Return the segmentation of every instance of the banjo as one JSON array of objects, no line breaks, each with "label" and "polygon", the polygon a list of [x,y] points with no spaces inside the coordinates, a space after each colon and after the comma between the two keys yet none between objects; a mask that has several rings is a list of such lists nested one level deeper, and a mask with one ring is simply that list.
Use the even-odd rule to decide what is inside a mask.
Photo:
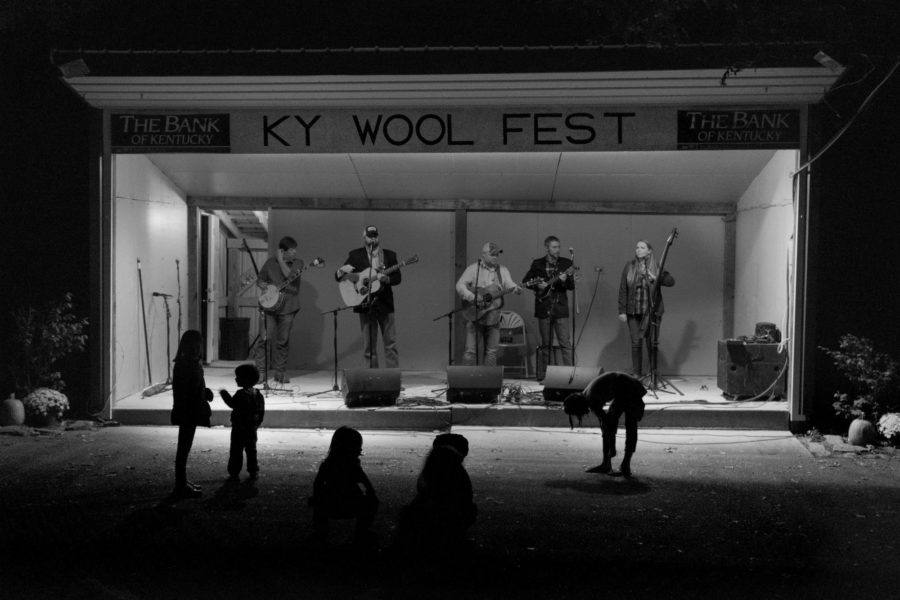
[{"label": "banjo", "polygon": [[258,304],[263,311],[270,313],[276,313],[283,306],[285,299],[284,288],[301,276],[301,273],[310,267],[323,268],[325,264],[324,258],[317,257],[309,264],[304,266],[301,259],[301,266],[290,274],[280,285],[271,284],[267,284],[264,290],[261,291],[258,296]]},{"label": "banjo", "polygon": [[344,303],[349,307],[355,307],[365,302],[367,298],[378,291],[382,285],[377,276],[382,275],[387,275],[407,265],[413,264],[419,261],[419,256],[415,255],[381,271],[369,267],[358,272],[346,274],[345,278],[339,282],[339,289]]}]

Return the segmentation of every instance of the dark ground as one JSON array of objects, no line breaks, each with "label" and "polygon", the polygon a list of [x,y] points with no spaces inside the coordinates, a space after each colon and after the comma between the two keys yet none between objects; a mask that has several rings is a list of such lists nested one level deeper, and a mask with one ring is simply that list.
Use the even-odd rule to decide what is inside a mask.
[{"label": "dark ground", "polygon": [[381,506],[375,527],[381,551],[362,554],[348,545],[349,526],[335,527],[333,548],[324,553],[313,549],[309,537],[311,518],[305,503],[316,469],[327,450],[332,431],[260,430],[261,479],[229,487],[224,484],[228,430],[199,430],[189,465],[189,477],[204,486],[204,498],[167,505],[163,502],[171,487],[176,429],[168,427],[122,427],[29,436],[0,435],[0,588],[5,599],[306,598],[606,598],[898,598],[900,590],[897,556],[900,525],[900,456],[889,452],[813,456],[799,440],[783,432],[642,430],[632,479],[583,473],[599,461],[600,437],[596,430],[460,429],[472,446],[466,462],[475,490],[480,517],[472,530],[472,554],[451,562],[424,555],[419,563],[390,549],[399,509],[413,497],[416,475],[435,434],[403,432],[364,432],[363,465],[378,490]]}]

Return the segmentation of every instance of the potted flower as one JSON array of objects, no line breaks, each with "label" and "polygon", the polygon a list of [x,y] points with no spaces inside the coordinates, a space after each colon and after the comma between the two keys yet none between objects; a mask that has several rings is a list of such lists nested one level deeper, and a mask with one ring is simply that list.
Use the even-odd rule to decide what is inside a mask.
[{"label": "potted flower", "polygon": [[24,409],[27,421],[37,426],[50,427],[58,425],[64,412],[70,407],[67,397],[61,392],[50,388],[43,387],[32,390],[23,400]]},{"label": "potted flower", "polygon": [[833,406],[837,414],[852,420],[848,430],[848,442],[855,445],[867,445],[875,443],[878,433],[875,423],[883,415],[898,407],[898,398],[896,390],[898,381],[898,362],[885,353],[877,353],[871,340],[845,333],[839,340],[838,350],[820,347],[832,360],[836,368],[849,383],[848,391],[835,393]]},{"label": "potted flower", "polygon": [[[68,400],[62,391],[66,385],[56,363],[72,353],[84,351],[87,340],[86,330],[88,322],[86,318],[77,318],[73,313],[72,293],[66,293],[58,300],[52,301],[39,308],[29,307],[22,308],[12,313],[14,334],[10,342],[10,361],[7,368],[17,396],[23,399],[25,419],[60,419],[69,406]],[[7,406],[8,398],[4,403],[4,416]]]},{"label": "potted flower", "polygon": [[891,412],[881,416],[877,425],[879,433],[892,444],[896,446],[900,444],[900,413],[896,412]]}]

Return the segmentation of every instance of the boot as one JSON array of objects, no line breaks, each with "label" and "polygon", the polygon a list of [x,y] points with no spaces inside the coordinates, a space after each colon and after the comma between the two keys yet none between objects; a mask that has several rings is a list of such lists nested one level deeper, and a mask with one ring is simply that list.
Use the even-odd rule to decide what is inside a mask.
[{"label": "boot", "polygon": [[642,348],[636,348],[632,347],[632,360],[633,368],[632,372],[633,376],[639,379],[642,377]]},{"label": "boot", "polygon": [[611,461],[609,456],[605,456],[601,464],[591,468],[585,472],[592,473],[598,473],[605,474],[610,473],[612,469],[611,465]]},{"label": "boot", "polygon": [[620,466],[620,470],[623,476],[627,478],[632,478],[632,473],[630,464],[633,453],[626,451],[623,458],[622,462]]}]

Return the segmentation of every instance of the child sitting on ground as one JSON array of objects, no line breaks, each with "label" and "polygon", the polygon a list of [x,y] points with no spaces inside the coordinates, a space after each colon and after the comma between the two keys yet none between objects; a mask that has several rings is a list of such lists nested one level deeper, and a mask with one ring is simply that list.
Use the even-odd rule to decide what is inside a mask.
[{"label": "child sitting on ground", "polygon": [[309,501],[313,511],[314,540],[323,546],[327,541],[329,518],[344,519],[355,518],[355,539],[357,543],[371,542],[372,535],[369,531],[377,511],[378,503],[374,488],[362,468],[359,457],[362,453],[362,436],[357,430],[342,425],[333,434],[328,455],[321,464],[314,481],[313,494]]},{"label": "child sitting on ground", "polygon": [[227,405],[232,409],[231,420],[232,425],[229,458],[227,468],[229,475],[228,481],[238,481],[245,451],[247,456],[247,469],[251,480],[257,480],[259,469],[257,458],[257,430],[263,421],[265,410],[265,402],[262,393],[253,387],[259,382],[260,377],[258,369],[253,364],[241,364],[235,370],[235,381],[240,388],[233,396],[223,389],[218,392]]},{"label": "child sitting on ground", "polygon": [[477,507],[474,502],[472,484],[463,462],[468,453],[469,447],[467,439],[460,434],[446,433],[435,437],[432,449],[426,459],[417,482],[417,494],[413,501],[402,511],[398,531],[400,546],[414,554],[425,550],[430,557],[434,552],[446,553],[451,557],[464,546],[467,529],[476,521]]}]

